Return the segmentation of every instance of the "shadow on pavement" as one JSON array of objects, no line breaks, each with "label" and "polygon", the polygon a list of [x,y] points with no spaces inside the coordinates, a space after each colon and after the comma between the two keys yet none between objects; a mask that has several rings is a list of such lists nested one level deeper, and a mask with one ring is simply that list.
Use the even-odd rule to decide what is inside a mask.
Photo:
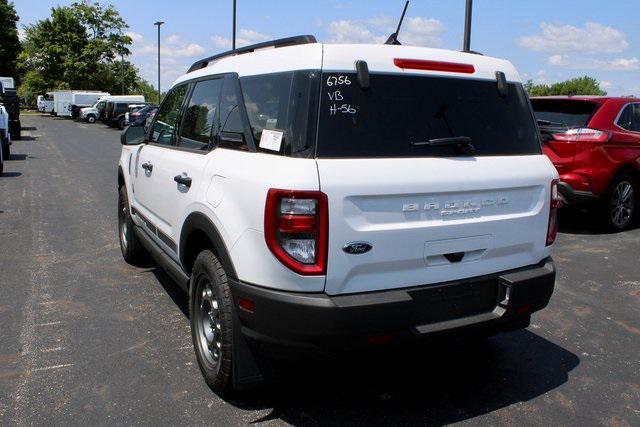
[{"label": "shadow on pavement", "polygon": [[[470,419],[521,402],[527,402],[560,386],[568,381],[568,375],[581,361],[576,355],[528,330],[521,330],[486,340],[446,341],[398,351],[360,354],[324,363],[305,364],[286,373],[283,382],[275,388],[258,391],[252,397],[244,396],[241,401],[227,401],[235,406],[247,410],[271,409],[270,413],[252,421],[256,423],[271,420],[279,420],[294,424],[413,424],[442,425]],[[509,420],[508,425],[517,421]]]},{"label": "shadow on pavement", "polygon": [[[601,214],[596,211],[592,211],[572,209],[561,209],[559,212],[559,232],[568,234],[583,235],[616,234],[616,232],[608,230],[605,226]],[[628,230],[632,230],[640,227],[638,219],[635,222]]]},{"label": "shadow on pavement", "polygon": [[188,297],[187,293],[183,291],[163,269],[152,262],[149,264],[154,266],[152,272],[158,281],[185,317],[189,319]]},{"label": "shadow on pavement", "polygon": [[10,159],[6,159],[9,160],[14,161],[19,160],[17,161],[22,161],[27,159],[27,154],[11,154]]},{"label": "shadow on pavement", "polygon": [[4,172],[0,177],[1,178],[13,178],[18,177],[22,175],[22,173],[16,172]]}]

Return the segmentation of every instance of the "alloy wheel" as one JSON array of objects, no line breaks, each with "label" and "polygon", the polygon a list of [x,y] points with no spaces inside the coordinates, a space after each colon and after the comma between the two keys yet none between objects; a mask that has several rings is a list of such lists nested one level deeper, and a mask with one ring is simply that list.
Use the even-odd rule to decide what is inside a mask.
[{"label": "alloy wheel", "polygon": [[625,228],[629,223],[633,215],[635,199],[634,189],[632,184],[628,181],[621,181],[614,189],[612,195],[610,205],[610,214],[612,223],[619,228]]}]

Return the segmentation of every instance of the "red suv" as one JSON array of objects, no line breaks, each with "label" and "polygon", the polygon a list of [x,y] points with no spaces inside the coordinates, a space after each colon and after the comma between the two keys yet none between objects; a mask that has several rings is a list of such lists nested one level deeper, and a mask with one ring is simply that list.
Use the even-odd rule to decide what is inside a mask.
[{"label": "red suv", "polygon": [[533,97],[531,100],[542,136],[544,151],[556,167],[560,176],[559,190],[567,206],[596,208],[601,211],[608,227],[614,230],[624,230],[631,225],[640,200],[640,99],[628,97],[562,96],[558,97]]}]

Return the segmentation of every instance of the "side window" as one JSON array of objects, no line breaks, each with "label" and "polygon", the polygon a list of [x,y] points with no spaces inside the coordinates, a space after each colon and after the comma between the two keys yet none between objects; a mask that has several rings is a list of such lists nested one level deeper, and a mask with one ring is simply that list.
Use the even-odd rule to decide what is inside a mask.
[{"label": "side window", "polygon": [[220,107],[220,121],[219,146],[223,148],[232,148],[234,149],[248,151],[247,141],[245,141],[243,122],[240,113],[239,100],[237,95],[235,83],[228,79],[224,82],[222,93]]},{"label": "side window", "polygon": [[180,134],[181,138],[179,144],[181,147],[205,150],[211,147],[211,143],[212,133],[217,122],[217,116],[223,79],[219,78],[217,79],[201,81],[196,83],[193,91],[180,128]]},{"label": "side window", "polygon": [[183,102],[187,89],[188,85],[181,85],[171,90],[166,96],[157,114],[157,118],[153,124],[153,129],[151,130],[150,141],[164,145],[173,145],[176,138],[175,132],[177,123]]},{"label": "side window", "polygon": [[631,130],[636,132],[640,132],[640,103],[633,104],[634,106],[633,115],[631,125]]},{"label": "side window", "polygon": [[624,108],[619,117],[617,121],[617,124],[624,129],[631,130],[633,114],[634,104],[629,104]]},{"label": "side window", "polygon": [[[317,105],[318,71],[297,71],[262,75],[246,76],[240,78],[245,105],[249,122],[254,140],[257,146],[257,150],[272,153],[281,153],[288,156],[306,157],[313,154],[312,146],[315,138],[315,123],[316,109],[312,107]],[[263,130],[275,131],[281,135],[280,146],[274,145],[259,147]]]}]

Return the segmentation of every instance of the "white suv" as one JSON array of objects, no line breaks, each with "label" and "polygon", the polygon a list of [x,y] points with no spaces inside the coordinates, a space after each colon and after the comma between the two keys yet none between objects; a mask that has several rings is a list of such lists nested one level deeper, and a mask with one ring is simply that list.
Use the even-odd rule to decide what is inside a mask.
[{"label": "white suv", "polygon": [[318,43],[309,35],[258,44],[199,61],[171,87],[146,134],[142,127],[129,127],[123,134],[119,173],[119,234],[124,259],[133,263],[146,249],[189,294],[191,328],[197,360],[208,384],[216,391],[239,389],[275,378],[281,359],[412,340],[447,332],[485,334],[527,327],[532,313],[548,305],[556,277],[549,246],[555,240],[557,197],[555,168],[541,152],[538,129],[518,73],[509,62],[472,53],[393,45],[342,45]]}]

